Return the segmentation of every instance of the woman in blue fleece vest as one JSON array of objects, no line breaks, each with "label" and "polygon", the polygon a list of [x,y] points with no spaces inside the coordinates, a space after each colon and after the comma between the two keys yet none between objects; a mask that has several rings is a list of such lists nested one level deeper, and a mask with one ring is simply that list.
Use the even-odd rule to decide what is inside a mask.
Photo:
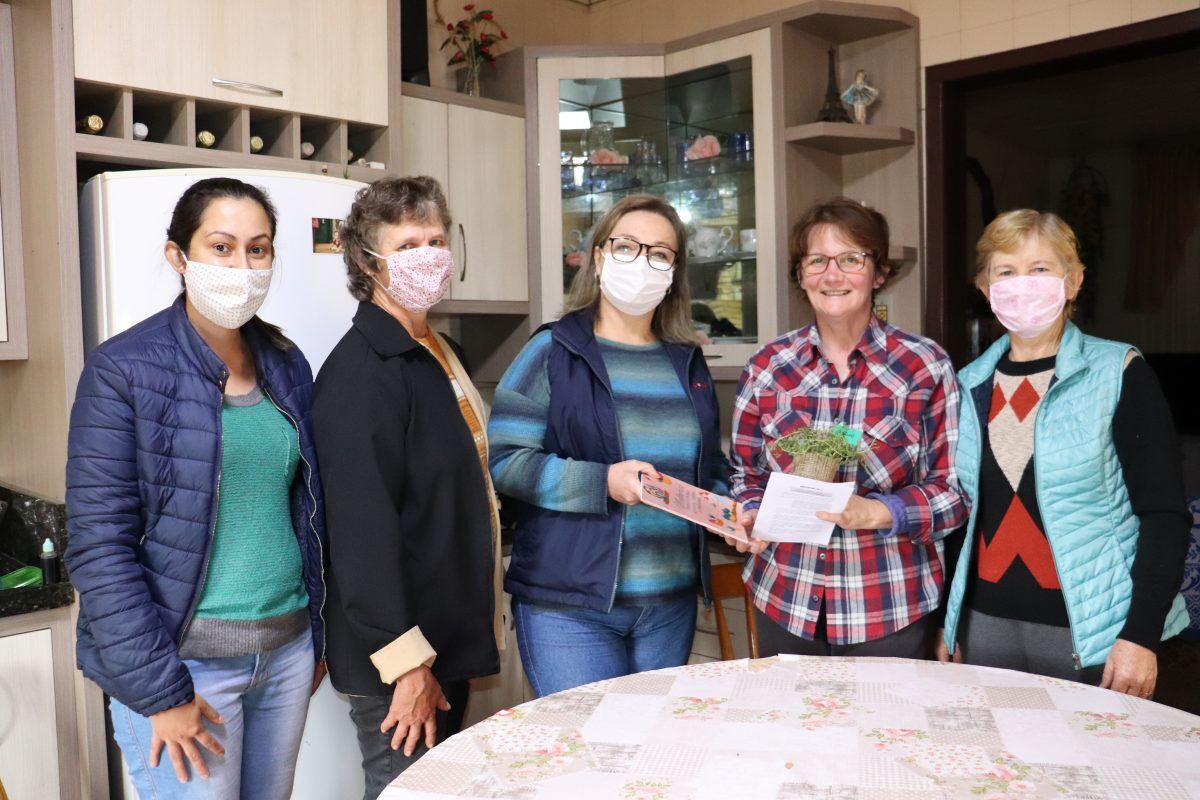
[{"label": "woman in blue fleece vest", "polygon": [[1154,693],[1158,642],[1179,632],[1188,620],[1179,591],[1190,529],[1179,457],[1166,402],[1154,374],[1132,346],[1084,335],[1069,319],[1084,276],[1073,231],[1056,215],[1019,209],[1002,214],[989,224],[977,246],[977,284],[1008,333],[958,375],[964,389],[955,470],[972,503],[965,536],[948,539],[947,564],[954,569],[939,657],[1087,682],[1143,698]]},{"label": "woman in blue fleece vest", "polygon": [[704,532],[688,522],[640,503],[639,473],[663,473],[719,493],[727,493],[726,461],[721,453],[717,405],[710,373],[692,331],[686,273],[686,233],[674,209],[659,197],[636,194],[617,203],[595,226],[588,262],[577,274],[564,317],[532,337],[497,387],[488,431],[491,471],[496,489],[510,499],[518,522],[505,588],[512,595],[520,655],[533,689],[541,696],[605,678],[685,664],[689,656],[695,623],[697,587],[707,586],[709,565]]}]

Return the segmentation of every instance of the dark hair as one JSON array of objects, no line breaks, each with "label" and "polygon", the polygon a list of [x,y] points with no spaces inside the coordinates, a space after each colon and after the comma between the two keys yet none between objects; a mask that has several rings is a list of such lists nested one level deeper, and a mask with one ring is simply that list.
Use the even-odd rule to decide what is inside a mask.
[{"label": "dark hair", "polygon": [[[277,228],[277,211],[265,191],[259,187],[229,177],[214,177],[200,180],[188,187],[176,203],[167,231],[167,239],[187,254],[193,237],[200,224],[203,214],[214,201],[222,199],[250,200],[260,205],[268,219],[270,236],[273,243]],[[255,315],[248,323],[271,344],[281,350],[287,351],[296,346],[283,333],[279,327],[266,322]]]},{"label": "dark hair", "polygon": [[379,250],[378,235],[382,226],[413,222],[439,221],[449,231],[452,221],[445,196],[437,180],[427,176],[381,178],[358,191],[349,213],[339,228],[339,238],[343,247],[343,257],[347,271],[349,292],[359,302],[370,302],[374,289],[373,274],[380,271],[375,259],[365,249]]},{"label": "dark hair", "polygon": [[587,261],[574,277],[564,308],[564,314],[583,309],[594,309],[599,305],[601,293],[598,278],[595,254],[604,250],[613,231],[623,217],[630,213],[642,211],[656,214],[664,218],[673,228],[676,238],[676,257],[672,282],[668,294],[657,307],[652,318],[652,330],[659,339],[667,342],[693,344],[697,342],[691,319],[691,303],[687,272],[687,231],[673,206],[660,196],[642,193],[627,196],[613,205],[595,225],[587,251]]},{"label": "dark hair", "polygon": [[810,238],[817,228],[827,225],[837,230],[842,236],[870,253],[873,258],[877,274],[882,271],[884,276],[880,289],[894,278],[899,269],[888,261],[889,243],[889,228],[886,218],[879,212],[857,201],[845,198],[836,198],[815,205],[809,208],[792,227],[789,237],[789,273],[794,284],[801,287],[802,279],[798,267],[800,259],[806,253]]}]

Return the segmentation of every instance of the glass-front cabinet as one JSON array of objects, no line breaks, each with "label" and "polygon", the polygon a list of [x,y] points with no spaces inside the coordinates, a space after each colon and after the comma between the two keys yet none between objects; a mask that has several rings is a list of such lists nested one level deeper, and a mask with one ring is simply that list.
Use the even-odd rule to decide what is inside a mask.
[{"label": "glass-front cabinet", "polygon": [[778,333],[779,309],[774,267],[776,256],[774,205],[771,201],[773,150],[768,31],[760,30],[712,44],[657,56],[546,58],[538,59],[540,298],[533,310],[544,322],[558,317],[573,280],[586,262],[594,225],[618,200],[641,191],[662,196],[675,207],[688,230],[687,269],[693,322],[712,366],[723,377],[732,378],[756,349]]}]

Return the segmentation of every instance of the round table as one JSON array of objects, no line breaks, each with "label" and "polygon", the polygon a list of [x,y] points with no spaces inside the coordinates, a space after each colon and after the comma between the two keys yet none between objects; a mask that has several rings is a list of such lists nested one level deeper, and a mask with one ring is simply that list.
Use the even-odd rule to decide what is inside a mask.
[{"label": "round table", "polygon": [[438,745],[384,790],[380,800],[451,798],[681,800],[688,798],[797,800],[801,798],[915,800],[943,797],[1097,800],[1101,798],[1200,798],[1200,718],[1159,704],[1084,685],[1006,670],[903,659],[784,657],[706,663],[612,679],[556,694],[501,712]]}]

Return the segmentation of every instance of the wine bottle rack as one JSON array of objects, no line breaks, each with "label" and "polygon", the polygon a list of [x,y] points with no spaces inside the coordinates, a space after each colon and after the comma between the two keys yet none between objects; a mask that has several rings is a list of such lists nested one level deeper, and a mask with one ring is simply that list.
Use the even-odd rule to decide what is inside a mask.
[{"label": "wine bottle rack", "polygon": [[[180,167],[189,166],[273,169],[325,174],[369,182],[388,174],[388,127],[141,90],[81,80],[75,80],[75,120],[98,114],[105,123],[98,134],[75,133],[77,157],[101,163],[148,167]],[[198,146],[197,137],[202,130],[212,133],[215,139],[211,147]],[[134,137],[134,123],[145,124],[148,133],[143,141]],[[386,165],[384,169],[369,168],[354,163],[360,158]],[[262,149],[252,153],[252,137],[262,139]],[[305,142],[313,146],[312,156],[304,157]]]}]

